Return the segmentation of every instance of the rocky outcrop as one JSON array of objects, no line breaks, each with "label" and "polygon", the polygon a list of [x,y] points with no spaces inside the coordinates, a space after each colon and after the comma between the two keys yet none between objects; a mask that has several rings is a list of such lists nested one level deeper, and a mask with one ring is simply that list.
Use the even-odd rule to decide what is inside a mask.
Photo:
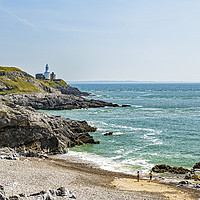
[{"label": "rocky outcrop", "polygon": [[10,196],[8,197],[6,194],[2,185],[0,185],[0,200],[13,200],[28,199],[33,200],[31,199],[37,200],[41,199],[42,200],[54,200],[58,198],[71,199],[76,199],[75,195],[69,190],[63,187],[61,187],[56,190],[50,189],[52,190],[45,191],[41,191],[37,193],[29,194],[21,194]]},{"label": "rocky outcrop", "polygon": [[200,162],[199,162],[195,164],[193,168],[194,169],[200,169]]},{"label": "rocky outcrop", "polygon": [[153,173],[154,172],[161,173],[165,173],[167,172],[175,174],[182,174],[191,173],[191,171],[185,168],[181,167],[172,167],[168,165],[162,164],[161,165],[157,165],[152,168]]},{"label": "rocky outcrop", "polygon": [[71,95],[80,96],[88,96],[91,94],[86,92],[81,92],[78,88],[74,87],[71,86],[66,84],[67,85],[55,85],[51,87],[59,91],[63,94]]},{"label": "rocky outcrop", "polygon": [[96,143],[92,137],[87,133],[96,131],[96,128],[89,126],[86,121],[77,121],[60,117],[53,116],[49,116],[46,114],[35,111],[32,107],[24,107],[16,105],[12,105],[12,108],[5,105],[0,105],[0,147],[5,147],[18,148],[19,151],[23,152],[28,155],[32,156],[37,155],[43,153],[63,153],[67,152],[67,147],[70,147],[87,143]]},{"label": "rocky outcrop", "polygon": [[7,105],[11,105],[13,104],[23,106],[30,106],[34,108],[34,109],[51,110],[67,110],[76,109],[87,108],[106,107],[106,106],[113,107],[118,107],[118,105],[117,104],[109,103],[102,101],[91,99],[86,99],[78,96],[70,95],[65,95],[57,93],[50,94],[48,93],[41,93],[37,94],[24,94],[18,95],[20,94],[7,95],[3,98],[7,101]]}]

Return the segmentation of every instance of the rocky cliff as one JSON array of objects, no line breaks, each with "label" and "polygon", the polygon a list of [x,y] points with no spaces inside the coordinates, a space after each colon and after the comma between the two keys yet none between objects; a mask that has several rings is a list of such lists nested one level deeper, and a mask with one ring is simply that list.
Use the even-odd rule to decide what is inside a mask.
[{"label": "rocky cliff", "polygon": [[103,107],[108,106],[117,107],[117,104],[109,103],[102,101],[91,99],[86,99],[80,96],[89,95],[88,93],[83,93],[76,88],[69,86],[62,80],[58,80],[54,81],[50,80],[38,80],[27,73],[17,68],[0,67],[0,95],[0,120],[0,147],[7,147],[16,148],[18,152],[32,156],[47,153],[62,153],[66,152],[68,147],[90,143],[94,144],[97,143],[87,132],[93,132],[97,129],[90,126],[84,121],[77,121],[54,116],[49,116],[46,114],[38,112],[34,109],[50,110],[75,109],[97,107]]},{"label": "rocky cliff", "polygon": [[0,105],[0,147],[9,147],[16,148],[24,153],[31,155],[31,154],[36,155],[42,153],[63,153],[67,151],[67,147],[89,143],[95,143],[94,139],[87,133],[96,131],[96,128],[90,126],[84,121],[77,121],[60,117],[53,116],[49,116],[46,114],[37,112],[33,108],[29,107],[25,107],[14,105],[11,107],[4,105]]},{"label": "rocky cliff", "polygon": [[65,95],[58,93],[39,93],[37,94],[18,94],[8,95],[4,96],[4,101],[6,101],[8,106],[9,105],[14,105],[12,104],[23,106],[30,106],[36,109],[49,110],[60,110],[67,109],[65,110],[75,109],[88,108],[103,107],[107,106],[112,107],[118,107],[118,105],[116,104],[106,102],[92,99],[86,99],[82,97],[73,95]]}]

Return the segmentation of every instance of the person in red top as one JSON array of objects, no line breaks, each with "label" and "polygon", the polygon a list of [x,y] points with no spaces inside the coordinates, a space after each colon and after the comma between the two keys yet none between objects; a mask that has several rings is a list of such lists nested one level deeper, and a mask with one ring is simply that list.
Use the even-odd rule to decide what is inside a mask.
[{"label": "person in red top", "polygon": [[149,175],[150,179],[149,182],[153,181],[152,180],[152,171],[150,171]]},{"label": "person in red top", "polygon": [[137,180],[139,183],[139,176],[140,178],[139,172],[138,170],[137,173]]}]

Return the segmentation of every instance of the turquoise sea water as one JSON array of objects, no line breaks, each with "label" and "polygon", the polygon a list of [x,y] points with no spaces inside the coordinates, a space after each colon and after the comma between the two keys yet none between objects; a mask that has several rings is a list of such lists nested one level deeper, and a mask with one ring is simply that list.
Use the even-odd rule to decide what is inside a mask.
[{"label": "turquoise sea water", "polygon": [[[137,170],[148,172],[155,164],[167,164],[173,166],[182,166],[188,168],[193,167],[195,163],[200,161],[200,83],[192,83],[188,84],[184,83],[177,84],[173,83],[169,84],[165,83],[161,84],[147,83],[130,84],[77,84],[73,85],[83,91],[89,92],[97,96],[92,97],[92,98],[120,104],[130,104],[132,107],[126,107],[112,108],[108,107],[104,108],[96,108],[76,110],[46,111],[48,114],[57,115],[78,120],[85,120],[90,124],[98,128],[97,132],[91,134],[96,140],[100,141],[100,145],[88,145],[72,148],[70,149],[70,153],[98,163],[102,168],[120,171],[133,172]],[[106,132],[114,132],[113,136],[102,136]]]}]

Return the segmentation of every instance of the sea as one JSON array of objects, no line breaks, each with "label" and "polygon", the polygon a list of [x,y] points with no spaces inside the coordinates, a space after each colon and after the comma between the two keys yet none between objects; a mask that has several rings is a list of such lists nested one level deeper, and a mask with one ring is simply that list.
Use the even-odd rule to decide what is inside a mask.
[{"label": "sea", "polygon": [[[90,93],[95,96],[86,97],[119,104],[120,105],[129,105],[132,107],[113,107],[95,108],[71,110],[64,110],[44,111],[51,115],[59,115],[63,117],[78,120],[86,120],[92,126],[97,127],[97,131],[91,134],[101,144],[89,144],[70,148],[68,154],[89,162],[93,162],[103,169],[134,174],[139,170],[142,175],[148,174],[152,167],[159,164],[166,164],[172,166],[180,166],[191,169],[196,163],[200,161],[200,83],[120,83],[86,83],[74,83],[70,85],[78,88],[82,91]],[[103,135],[109,132],[113,132],[113,135],[105,136]]]}]

